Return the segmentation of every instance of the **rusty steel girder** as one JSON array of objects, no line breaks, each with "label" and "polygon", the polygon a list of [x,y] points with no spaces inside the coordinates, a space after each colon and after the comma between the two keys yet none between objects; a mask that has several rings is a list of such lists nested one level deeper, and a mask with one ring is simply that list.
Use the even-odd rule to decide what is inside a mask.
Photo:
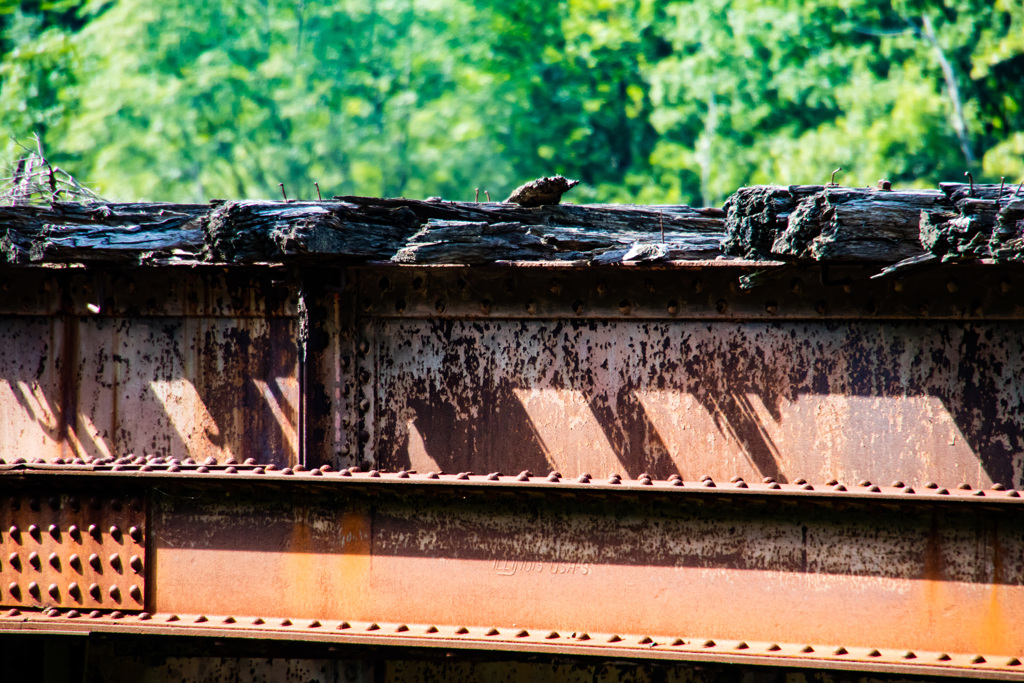
[{"label": "rusty steel girder", "polygon": [[40,608],[115,609],[142,609],[145,601],[145,541],[146,515],[141,498],[135,497],[61,495],[44,489],[31,495],[17,495],[5,500],[0,509],[0,548],[0,605]]},{"label": "rusty steel girder", "polygon": [[732,482],[514,475],[490,475],[278,469],[255,466],[187,466],[161,464],[122,469],[9,466],[0,475],[8,495],[0,506],[33,499],[41,491],[62,490],[64,496],[102,500],[129,487],[149,505],[145,609],[132,616],[122,603],[115,613],[54,606],[44,612],[9,611],[0,621],[0,630],[48,629],[253,637],[567,653],[997,677],[1020,677],[1024,627],[1016,616],[1024,607],[1024,501],[1017,491],[897,487],[835,483]]}]

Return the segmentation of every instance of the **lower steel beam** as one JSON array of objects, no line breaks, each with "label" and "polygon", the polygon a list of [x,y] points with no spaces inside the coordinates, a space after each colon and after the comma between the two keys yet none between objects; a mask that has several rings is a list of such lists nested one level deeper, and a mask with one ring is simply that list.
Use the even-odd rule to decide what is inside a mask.
[{"label": "lower steel beam", "polygon": [[[287,638],[384,639],[385,644],[577,652],[761,663],[813,662],[816,668],[927,670],[936,675],[1020,676],[1024,642],[1024,507],[1005,490],[982,495],[880,492],[864,494],[755,487],[709,487],[706,482],[645,482],[601,485],[443,475],[417,482],[423,475],[304,477],[237,473],[229,476],[134,476],[134,491],[147,499],[145,615],[55,608],[44,612],[18,611],[0,620],[3,629],[52,628],[58,621],[70,629],[205,633],[216,628],[245,637]],[[27,490],[39,485],[122,490],[129,475],[112,472],[85,477],[24,474],[3,479]]]}]

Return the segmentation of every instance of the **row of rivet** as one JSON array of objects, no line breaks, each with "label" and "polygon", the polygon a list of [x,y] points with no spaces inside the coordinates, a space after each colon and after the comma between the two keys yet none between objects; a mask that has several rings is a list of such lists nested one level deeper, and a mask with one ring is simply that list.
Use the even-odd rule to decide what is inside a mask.
[{"label": "row of rivet", "polygon": [[[97,553],[91,553],[87,560],[88,566],[98,573],[103,574],[103,562]],[[109,566],[118,574],[124,574],[124,565],[119,554],[112,554],[109,559]],[[68,565],[80,574],[84,574],[84,566],[79,555],[74,553],[68,558]],[[39,554],[33,551],[27,557],[27,564],[38,572],[42,572],[42,563]],[[142,574],[143,568],[142,559],[137,555],[133,555],[129,558],[128,565],[135,574]],[[8,563],[16,572],[21,572],[23,568],[21,557],[19,553],[15,552],[9,555]],[[49,563],[57,572],[62,571],[61,559],[57,552],[52,552],[47,559]],[[0,572],[4,571],[0,565]]]},{"label": "row of rivet", "polygon": [[[137,466],[133,471],[220,473],[236,474],[242,472],[259,475],[269,473],[288,475],[307,473],[313,477],[335,472],[330,465],[314,468],[307,468],[301,464],[289,467],[279,467],[275,464],[259,465],[252,459],[247,460],[243,468],[220,464],[212,457],[202,464],[172,461],[164,467],[149,465]],[[504,475],[498,471],[485,475],[475,475],[471,472],[461,472],[454,475],[446,475],[442,472],[429,472],[418,477],[435,481],[442,476],[450,476],[459,481],[467,481],[474,477],[483,481],[499,481],[503,478],[511,478],[518,482],[534,483],[538,480],[554,483],[568,481],[575,483],[590,483],[598,480],[586,473],[571,479],[564,478],[556,470],[543,477],[537,477],[527,470],[517,475]],[[826,490],[833,492],[845,492],[849,490],[846,486],[834,479],[825,482],[826,489],[817,489],[802,477],[788,485],[804,491]],[[674,474],[659,482],[644,472],[633,481],[640,485],[652,485],[659,483],[680,487],[688,485],[679,474]],[[377,470],[369,470],[364,474],[372,479],[387,474],[402,479],[411,478],[417,472],[401,470],[392,474]],[[936,495],[950,495],[950,490],[933,482],[928,482],[923,485],[924,492]],[[1008,489],[1000,483],[993,483],[987,490],[991,492],[1004,493],[1006,497],[1020,497],[1019,491]],[[894,481],[887,487],[905,494],[915,494],[915,489],[901,481]],[[881,492],[881,487],[868,480],[861,480],[855,486],[873,494]],[[983,497],[987,494],[985,489],[974,489],[970,484],[962,483],[954,488],[961,491],[970,491],[972,496]],[[761,483],[767,490],[781,490],[784,486],[771,477],[764,477]],[[710,475],[705,475],[696,484],[707,489],[719,486]],[[335,474],[344,477],[362,473],[359,467],[341,469]],[[748,484],[742,477],[732,477],[729,483],[740,489],[749,488]],[[629,481],[618,474],[612,473],[605,482],[614,485]],[[116,465],[110,469],[117,471],[120,467]]]},{"label": "row of rivet", "polygon": [[[758,649],[768,653],[783,654],[783,647],[777,643],[767,643],[753,647],[743,640],[729,645],[710,639],[689,641],[678,637],[667,643],[659,643],[649,636],[625,637],[615,634],[593,637],[584,631],[564,635],[556,631],[550,631],[539,637],[549,641],[564,639],[580,642],[601,642],[622,647],[640,645],[650,648],[665,646],[672,648],[686,647],[703,650],[728,649],[756,654]],[[220,617],[213,620],[203,614],[187,617],[195,624],[249,627],[288,628],[297,625],[289,618],[269,622],[261,617],[248,618],[244,623],[232,616]],[[496,627],[473,629],[464,626],[453,629],[455,636],[482,636],[489,639],[499,637],[520,639],[531,637],[531,633],[523,628],[501,630]],[[948,664],[953,663],[953,657],[946,653],[921,653],[905,650],[887,656],[907,661],[934,662]],[[854,656],[845,646],[818,648],[808,644],[797,648],[795,654],[838,657]],[[50,608],[43,613],[50,617],[81,618],[82,614],[75,609],[62,614],[57,608]],[[436,625],[415,627],[427,636],[444,636]],[[977,654],[967,658],[970,665],[995,664],[983,655]],[[397,634],[416,635],[407,624],[398,624],[391,630]],[[387,632],[379,623],[373,622],[361,629],[367,632]],[[883,658],[883,653],[877,649],[868,649],[862,657],[866,659]],[[340,621],[333,630],[342,631],[357,630],[349,621]],[[1018,657],[1009,657],[1000,666],[1011,667],[1022,666]],[[317,629],[325,627],[320,620],[314,619],[304,623],[304,628]],[[181,622],[183,618],[175,613],[164,616],[165,623]],[[115,620],[124,619],[126,615],[116,610],[106,615]],[[136,617],[141,621],[153,620],[153,615],[142,611]],[[105,615],[100,610],[94,610],[86,616],[97,620]],[[10,609],[5,616],[16,617],[23,615],[19,609]],[[795,653],[787,652],[787,656]]]},{"label": "row of rivet", "polygon": [[[24,536],[19,526],[16,524],[9,527],[7,531],[7,537],[19,545],[23,543]],[[67,536],[79,544],[84,542],[82,530],[77,524],[70,524],[67,529]],[[27,536],[39,543],[43,543],[41,527],[35,524],[30,524],[26,529]],[[64,532],[57,524],[49,524],[47,531],[48,535],[57,542],[62,542]],[[102,533],[98,525],[90,523],[84,532],[96,542],[102,541]],[[106,532],[117,543],[123,543],[124,537],[121,528],[117,525],[111,525]],[[128,536],[137,543],[141,543],[143,539],[143,533],[140,527],[133,525],[128,528]]]},{"label": "row of rivet", "polygon": [[21,457],[13,458],[9,463],[0,457],[0,465],[8,464],[13,465],[38,464],[91,466],[96,467],[111,466],[114,470],[124,467],[134,466],[143,468],[164,466],[168,467],[205,465],[206,466],[234,466],[241,465],[249,467],[257,465],[255,458],[248,458],[243,463],[239,463],[236,458],[230,457],[223,461],[219,461],[212,456],[208,457],[201,463],[190,457],[182,459],[161,456],[153,454],[145,455],[130,455],[117,458],[107,457],[83,457],[69,458],[53,457],[49,461],[39,457],[28,459]]},{"label": "row of rivet", "polygon": [[[76,582],[70,582],[65,589],[66,594],[76,602],[83,603],[85,594],[97,602],[102,601],[102,590],[99,584],[91,583],[85,590],[84,595],[81,586]],[[42,602],[41,588],[37,582],[31,581],[26,585],[27,593],[37,602]],[[141,605],[143,600],[141,588],[137,585],[133,584],[128,587],[128,595],[137,603]],[[109,587],[107,592],[112,600],[117,603],[121,603],[123,598],[120,586],[114,584]],[[61,587],[56,583],[51,583],[47,589],[47,593],[53,600],[62,601]],[[19,601],[23,599],[21,586],[16,582],[12,582],[7,587],[8,591],[13,598]]]}]

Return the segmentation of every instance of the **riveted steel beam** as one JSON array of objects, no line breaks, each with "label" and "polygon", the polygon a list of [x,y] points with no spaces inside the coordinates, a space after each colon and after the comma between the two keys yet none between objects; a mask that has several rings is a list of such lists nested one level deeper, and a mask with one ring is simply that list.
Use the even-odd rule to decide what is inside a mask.
[{"label": "riveted steel beam", "polygon": [[8,465],[0,478],[17,501],[44,489],[84,497],[130,487],[149,502],[146,615],[56,606],[44,612],[21,608],[0,621],[2,629],[31,629],[59,623],[82,629],[204,635],[219,630],[242,637],[337,639],[394,644],[603,654],[608,652],[696,661],[804,662],[800,666],[887,670],[921,666],[934,675],[1016,674],[1024,637],[1017,615],[1024,606],[1024,503],[1016,491],[820,483],[730,482],[543,476],[273,469],[252,465],[159,465],[46,466]]},{"label": "riveted steel beam", "polygon": [[137,496],[61,494],[42,488],[30,494],[19,494],[3,499],[0,508],[0,606],[15,607],[142,610],[145,603],[146,531],[146,512],[143,499]]}]

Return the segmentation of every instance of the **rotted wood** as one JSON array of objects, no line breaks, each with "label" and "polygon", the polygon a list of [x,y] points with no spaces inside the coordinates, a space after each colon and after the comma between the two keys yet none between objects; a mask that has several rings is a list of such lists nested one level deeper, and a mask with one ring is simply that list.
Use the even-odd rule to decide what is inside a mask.
[{"label": "rotted wood", "polygon": [[114,204],[85,204],[65,202],[46,207],[28,206],[0,207],[0,258],[12,263],[22,263],[30,261],[90,261],[129,262],[149,259],[196,260],[204,245],[202,224],[211,207],[204,205],[152,204],[148,203]]},{"label": "rotted wood", "polygon": [[657,243],[662,246],[643,260],[714,258],[720,254],[724,211],[677,206],[554,205],[533,207],[504,203],[469,203],[345,197],[326,202],[241,201],[216,203],[210,206],[145,204],[117,205],[57,204],[52,207],[6,207],[0,210],[1,250],[6,261],[14,263],[95,261],[181,263],[230,263],[371,261],[481,263],[508,260],[575,260],[607,262],[622,260],[636,244]]},{"label": "rotted wood", "polygon": [[919,238],[919,220],[922,211],[933,210],[945,205],[945,195],[939,191],[890,191],[855,188],[827,188],[800,204],[789,217],[787,228],[776,239],[772,248],[773,254],[801,258],[811,257],[816,260],[889,261],[908,258],[925,253]]},{"label": "rotted wood", "polygon": [[1024,196],[1018,195],[1015,188],[1002,185],[978,185],[958,183],[941,183],[940,187],[952,205],[950,210],[922,213],[920,229],[922,245],[930,252],[946,261],[992,257],[1000,261],[1024,261],[1024,241],[1021,236],[1024,229]]}]

